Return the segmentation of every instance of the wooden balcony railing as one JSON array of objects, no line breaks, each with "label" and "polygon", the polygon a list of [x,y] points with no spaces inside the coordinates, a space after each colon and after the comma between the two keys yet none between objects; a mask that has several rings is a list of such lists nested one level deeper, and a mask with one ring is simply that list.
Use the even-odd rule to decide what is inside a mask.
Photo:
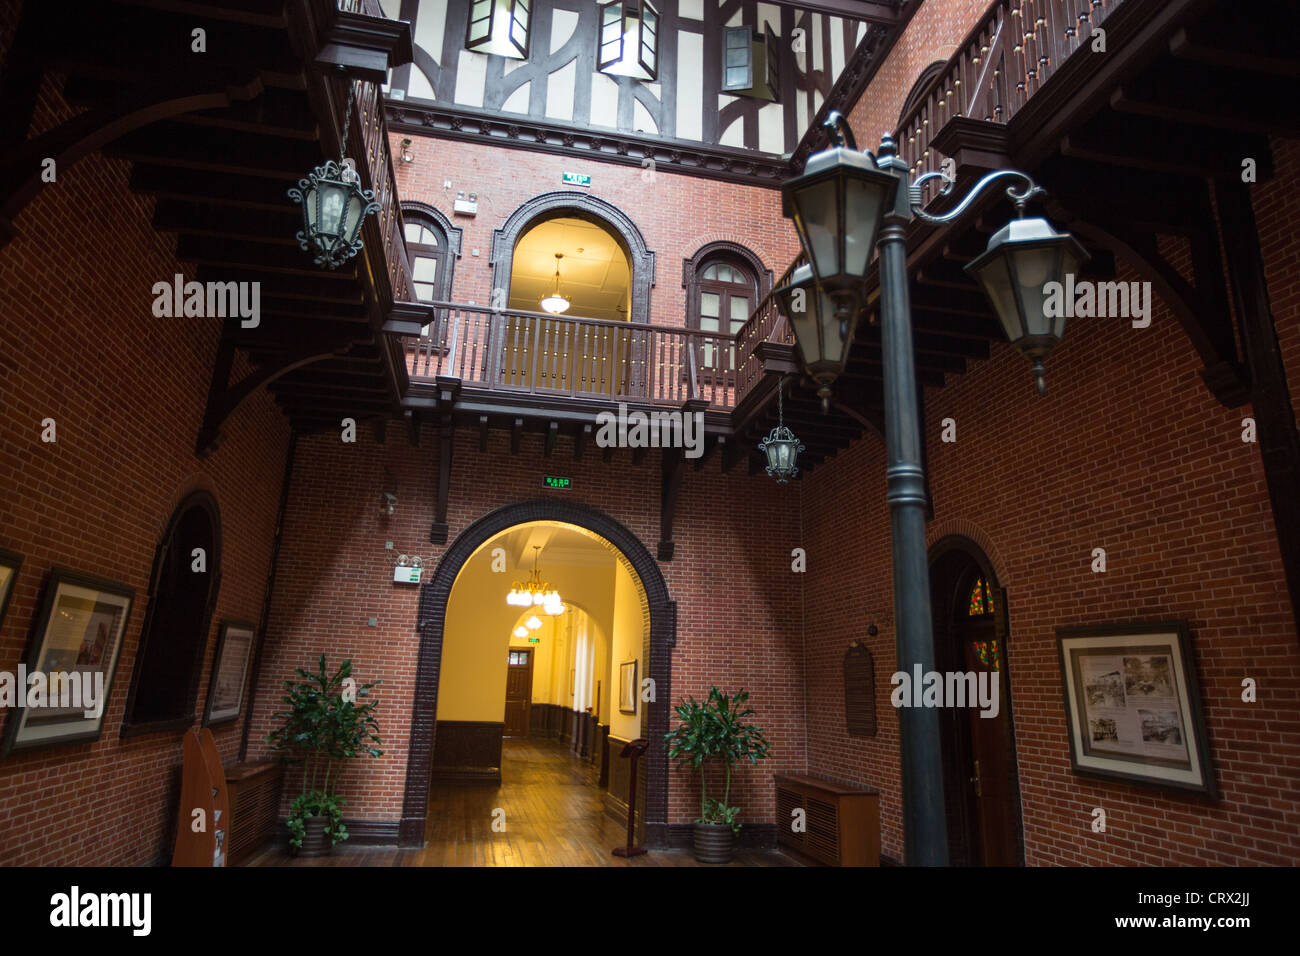
[{"label": "wooden balcony railing", "polygon": [[787,318],[780,311],[773,291],[787,284],[796,268],[808,261],[802,251],[790,264],[778,279],[736,335],[736,350],[740,358],[737,373],[737,404],[751,391],[761,378],[763,373],[762,362],[755,353],[758,344],[767,341],[777,341],[788,343],[793,342]]},{"label": "wooden balcony railing", "polygon": [[[1009,121],[1072,53],[1091,42],[1092,32],[1124,0],[996,0],[954,53],[927,94],[915,104],[901,120],[895,138],[914,176],[940,170],[944,157],[930,146],[933,138],[952,117],[963,116],[1004,124]],[[937,193],[939,183],[927,184],[923,198],[927,203]]]},{"label": "wooden balcony railing", "polygon": [[407,345],[407,370],[413,383],[451,376],[466,385],[526,394],[623,401],[633,404],[681,406],[687,399],[701,399],[718,408],[733,408],[737,394],[736,345],[731,336],[689,329],[518,311],[493,311],[485,307],[441,302],[419,304],[430,310],[431,320],[422,336]]}]

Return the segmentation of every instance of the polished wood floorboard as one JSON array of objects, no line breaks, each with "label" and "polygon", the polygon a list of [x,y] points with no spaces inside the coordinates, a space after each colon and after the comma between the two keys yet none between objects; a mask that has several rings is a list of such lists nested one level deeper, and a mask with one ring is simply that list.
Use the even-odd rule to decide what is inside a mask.
[{"label": "polished wood floorboard", "polygon": [[[596,783],[596,767],[574,756],[564,742],[530,738],[503,741],[502,784],[437,785],[431,792],[426,838],[427,846],[422,849],[337,845],[330,857],[302,860],[290,857],[282,850],[267,850],[250,861],[249,865],[265,866],[698,866],[689,850],[654,850],[628,861],[611,855],[612,847],[625,843],[625,828],[604,815],[602,793]],[[774,850],[740,850],[731,866],[799,866],[798,860]]]}]

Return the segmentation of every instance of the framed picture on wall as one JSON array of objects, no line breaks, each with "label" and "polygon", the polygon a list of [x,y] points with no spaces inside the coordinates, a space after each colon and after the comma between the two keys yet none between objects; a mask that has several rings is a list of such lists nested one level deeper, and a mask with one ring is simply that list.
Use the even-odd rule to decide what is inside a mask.
[{"label": "framed picture on wall", "polygon": [[637,660],[632,660],[620,664],[619,703],[620,712],[626,714],[635,714],[637,710]]},{"label": "framed picture on wall", "polygon": [[51,572],[24,657],[25,686],[16,687],[21,705],[10,718],[4,754],[98,739],[134,598],[134,590],[124,585],[56,568]]},{"label": "framed picture on wall", "polygon": [[1077,775],[1129,782],[1216,797],[1215,786],[1187,622],[1171,622],[1057,629],[1065,708],[1073,769]]},{"label": "framed picture on wall", "polygon": [[0,548],[0,624],[3,623],[10,598],[13,592],[16,579],[23,560],[20,555]]},{"label": "framed picture on wall", "polygon": [[253,625],[236,621],[222,621],[220,628],[204,720],[204,726],[216,725],[237,719],[241,713],[255,633]]}]

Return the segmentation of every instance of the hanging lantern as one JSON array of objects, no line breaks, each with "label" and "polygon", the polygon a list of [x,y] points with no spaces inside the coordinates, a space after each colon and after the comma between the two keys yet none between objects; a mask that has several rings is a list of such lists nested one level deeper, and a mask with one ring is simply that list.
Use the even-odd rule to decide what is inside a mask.
[{"label": "hanging lantern", "polygon": [[352,160],[345,158],[352,106],[350,89],[338,162],[330,160],[315,168],[294,187],[288,190],[288,196],[302,206],[304,227],[296,236],[302,249],[314,254],[314,264],[329,269],[335,269],[349,260],[364,247],[359,234],[366,217],[381,208],[372,190],[363,190]]},{"label": "hanging lantern", "polygon": [[779,483],[786,483],[798,473],[796,464],[798,454],[806,450],[788,427],[783,424],[783,394],[784,380],[778,388],[778,424],[758,446],[768,459],[767,474],[772,477]]}]

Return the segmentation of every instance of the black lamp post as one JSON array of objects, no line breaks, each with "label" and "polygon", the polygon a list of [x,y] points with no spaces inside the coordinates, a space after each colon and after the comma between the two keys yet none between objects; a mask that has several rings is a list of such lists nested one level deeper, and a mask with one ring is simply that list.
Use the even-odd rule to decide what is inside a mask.
[{"label": "black lamp post", "polygon": [[[890,510],[898,670],[911,674],[918,664],[924,673],[933,670],[934,652],[925,533],[925,492],[905,244],[907,227],[914,216],[932,223],[948,223],[961,216],[990,183],[1008,176],[1024,182],[1024,191],[1006,190],[1023,215],[1024,201],[1042,191],[1025,173],[1004,169],[985,176],[956,208],[939,217],[922,210],[921,185],[941,174],[929,173],[909,183],[909,170],[889,136],[884,137],[877,156],[857,152],[852,133],[842,115],[832,111],[824,123],[833,140],[830,148],[809,158],[803,174],[783,185],[785,215],[793,220],[810,263],[776,294],[787,315],[806,371],[817,382],[825,409],[831,384],[845,366],[862,300],[871,244],[878,242],[881,326],[887,450],[887,500]],[[1043,284],[1060,279],[1087,255],[1070,236],[1057,235],[1045,221],[1021,219],[992,237],[988,251],[968,267],[985,288],[1010,340],[1035,361],[1041,384],[1041,360],[1063,333],[1063,319],[1043,319]],[[947,865],[948,857],[938,713],[934,708],[900,708],[906,863],[913,865]]]}]

